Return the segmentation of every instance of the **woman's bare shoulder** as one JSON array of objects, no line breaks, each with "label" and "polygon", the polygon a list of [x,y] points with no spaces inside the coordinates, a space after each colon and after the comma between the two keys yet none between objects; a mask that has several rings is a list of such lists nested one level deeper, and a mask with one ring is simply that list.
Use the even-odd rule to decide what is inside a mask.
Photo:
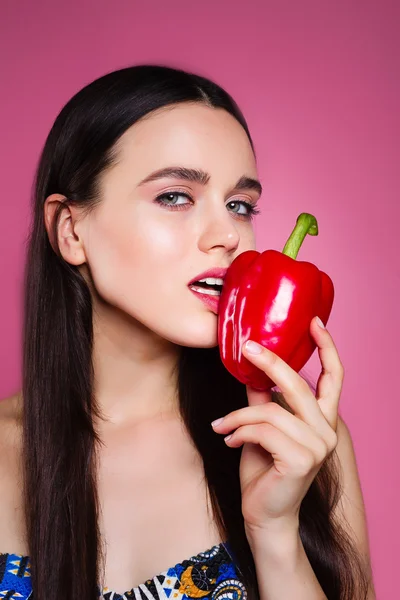
[{"label": "woman's bare shoulder", "polygon": [[0,507],[0,553],[8,552],[23,553],[26,548],[24,542],[24,530],[22,505],[23,501],[22,492],[22,464],[21,460],[22,440],[22,394],[16,394],[0,401],[0,480],[1,484]]},{"label": "woman's bare shoulder", "polygon": [[20,470],[22,443],[22,394],[16,394],[0,401],[0,479],[2,486],[2,493],[0,496],[0,506],[5,484],[6,485],[17,476]]},{"label": "woman's bare shoulder", "polygon": [[16,423],[21,421],[22,413],[22,393],[20,392],[8,397],[4,399],[0,399],[0,426],[9,426]]}]

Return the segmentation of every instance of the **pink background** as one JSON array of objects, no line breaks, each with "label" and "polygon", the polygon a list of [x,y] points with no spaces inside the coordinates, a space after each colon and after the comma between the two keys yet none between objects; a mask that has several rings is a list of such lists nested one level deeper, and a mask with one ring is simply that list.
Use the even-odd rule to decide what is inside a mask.
[{"label": "pink background", "polygon": [[[78,89],[105,72],[137,63],[151,62],[186,68],[215,79],[234,95],[248,120],[258,155],[259,174],[265,187],[257,229],[258,250],[273,248],[281,250],[300,212],[312,212],[319,220],[320,236],[305,240],[298,259],[313,262],[332,277],[337,294],[329,325],[346,370],[340,410],[352,433],[367,510],[373,569],[378,598],[393,598],[398,585],[398,560],[400,556],[399,471],[399,308],[400,278],[399,253],[399,41],[399,2],[343,1],[272,1],[220,2],[204,0],[199,4],[172,0],[168,2],[96,1],[71,0],[67,2],[3,0],[0,10],[1,93],[0,97],[1,207],[0,232],[0,398],[19,390],[20,378],[21,283],[30,191],[35,165],[46,136],[59,110]],[[306,367],[316,379],[319,362],[316,352]]]}]

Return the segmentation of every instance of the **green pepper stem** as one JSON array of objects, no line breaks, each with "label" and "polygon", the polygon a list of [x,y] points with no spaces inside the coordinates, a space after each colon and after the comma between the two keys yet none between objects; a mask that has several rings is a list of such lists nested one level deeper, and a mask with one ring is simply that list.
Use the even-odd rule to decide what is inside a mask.
[{"label": "green pepper stem", "polygon": [[308,213],[302,213],[297,217],[296,225],[286,243],[283,249],[283,254],[295,259],[307,234],[314,236],[318,235],[318,224],[316,218],[312,215]]}]

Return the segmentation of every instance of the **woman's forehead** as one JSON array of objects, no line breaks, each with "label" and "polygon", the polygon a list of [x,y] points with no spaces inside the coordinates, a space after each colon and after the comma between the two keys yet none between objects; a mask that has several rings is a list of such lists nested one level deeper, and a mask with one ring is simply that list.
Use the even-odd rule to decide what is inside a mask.
[{"label": "woman's forehead", "polygon": [[216,175],[219,169],[231,172],[236,179],[245,173],[250,177],[257,177],[257,170],[254,154],[245,131],[239,122],[225,110],[211,108],[207,106],[193,103],[189,105],[185,104],[166,108],[170,110],[155,111],[136,123],[125,132],[118,144],[118,162],[124,163],[127,168],[133,169],[136,177],[141,180],[154,171],[175,165],[197,168]]}]

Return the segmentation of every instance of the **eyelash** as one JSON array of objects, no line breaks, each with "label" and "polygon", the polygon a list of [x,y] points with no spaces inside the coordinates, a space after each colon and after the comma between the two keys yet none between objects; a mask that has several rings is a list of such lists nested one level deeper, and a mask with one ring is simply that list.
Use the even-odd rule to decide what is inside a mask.
[{"label": "eyelash", "polygon": [[[155,203],[156,202],[164,207],[167,207],[172,210],[184,210],[187,204],[173,205],[164,204],[163,199],[171,195],[175,195],[183,196],[189,199],[193,202],[193,199],[188,193],[177,190],[172,190],[172,191],[162,194],[155,199]],[[246,220],[252,220],[254,216],[260,214],[261,210],[252,205],[252,204],[242,200],[235,200],[230,202],[240,203],[246,207],[249,213],[246,215],[238,213],[233,213],[238,215],[239,218],[243,218]]]}]

